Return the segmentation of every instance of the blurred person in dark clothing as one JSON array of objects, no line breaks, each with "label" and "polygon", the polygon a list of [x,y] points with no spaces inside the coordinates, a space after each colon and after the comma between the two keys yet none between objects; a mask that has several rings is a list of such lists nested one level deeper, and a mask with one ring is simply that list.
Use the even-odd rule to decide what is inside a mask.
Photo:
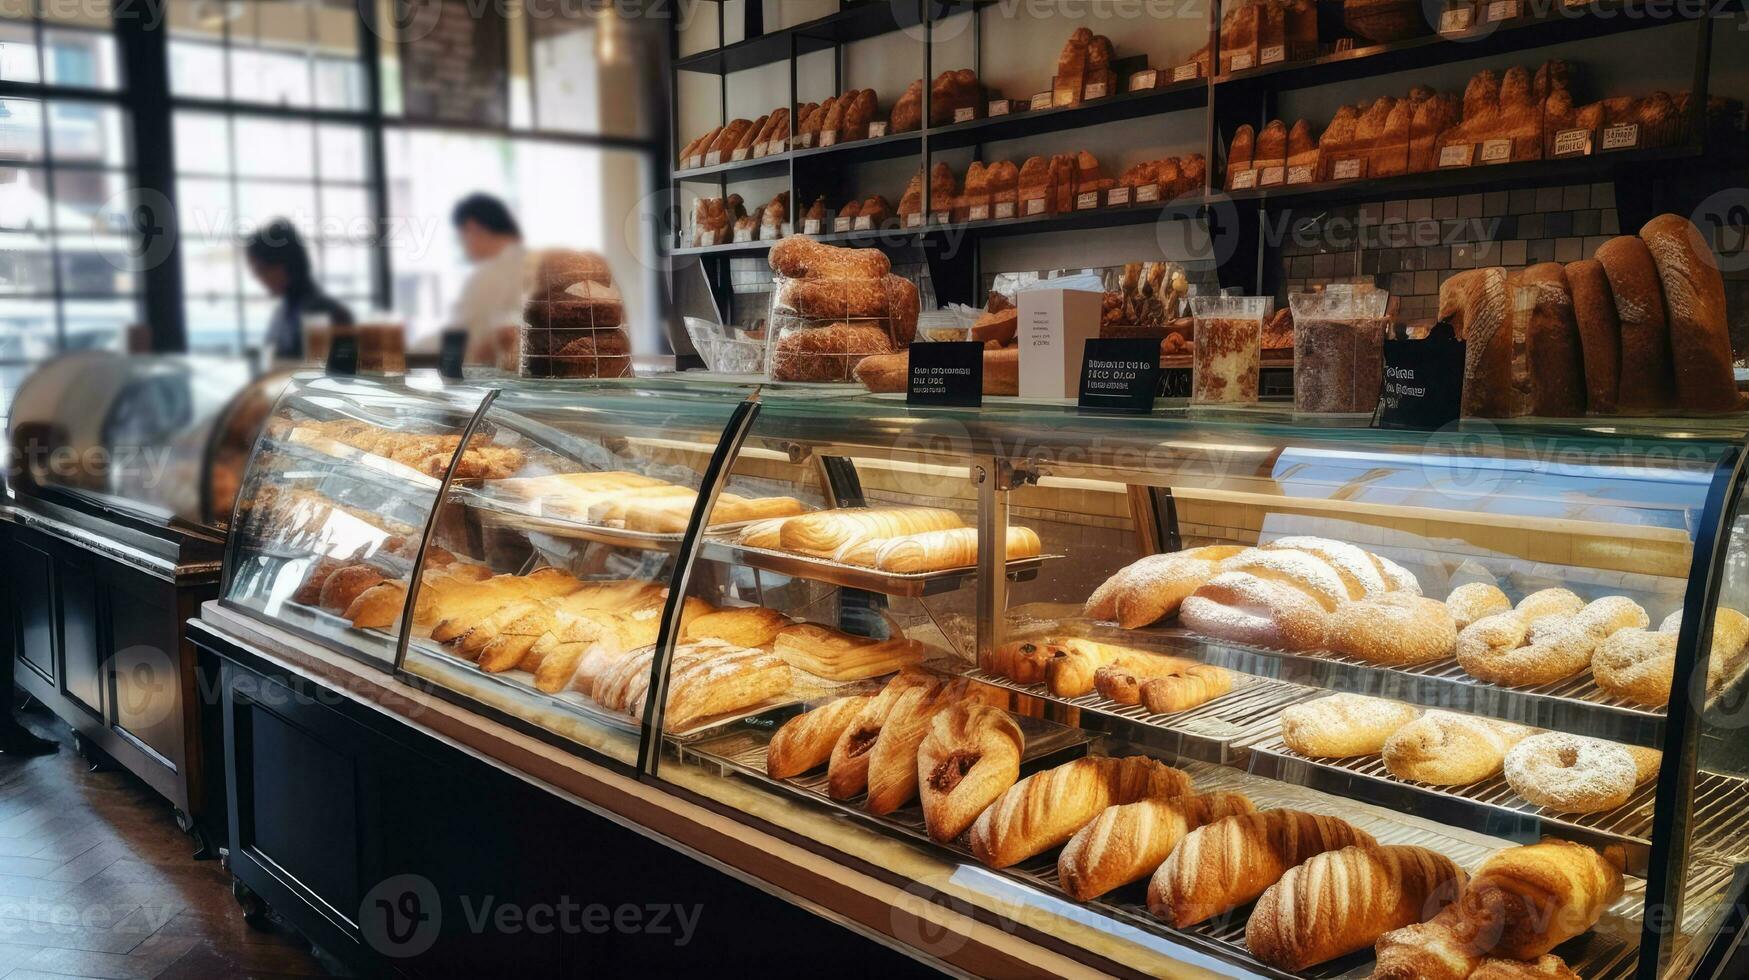
[{"label": "blurred person in dark clothing", "polygon": [[351,326],[355,321],[347,307],[323,293],[313,276],[309,255],[295,227],[285,219],[276,219],[249,235],[245,242],[245,253],[251,272],[267,291],[278,300],[268,326],[265,341],[276,360],[301,360],[304,356],[303,320],[309,316],[324,316],[333,326]]}]

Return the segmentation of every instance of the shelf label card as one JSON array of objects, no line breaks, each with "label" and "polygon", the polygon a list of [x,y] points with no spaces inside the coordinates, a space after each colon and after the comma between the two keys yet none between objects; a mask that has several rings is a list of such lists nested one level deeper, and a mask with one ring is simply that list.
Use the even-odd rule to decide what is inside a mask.
[{"label": "shelf label card", "polygon": [[1257,171],[1250,169],[1235,172],[1232,176],[1231,187],[1236,190],[1243,189],[1250,189],[1256,187],[1257,181]]},{"label": "shelf label card", "polygon": [[1552,153],[1554,157],[1579,156],[1590,154],[1592,146],[1592,131],[1583,127],[1558,131],[1554,136]]},{"label": "shelf label card", "polygon": [[1356,179],[1362,176],[1362,162],[1359,158],[1337,159],[1332,166],[1332,179],[1339,180]]},{"label": "shelf label card", "polygon": [[888,135],[888,121],[874,121],[869,123],[869,129],[868,134],[869,138],[881,138]]},{"label": "shelf label card", "polygon": [[1135,191],[1135,203],[1157,203],[1160,199],[1160,188],[1158,184],[1148,184],[1137,187]]},{"label": "shelf label card", "polygon": [[1639,123],[1626,123],[1606,127],[1602,132],[1601,144],[1603,150],[1633,149],[1639,145]]},{"label": "shelf label card", "polygon": [[1520,8],[1518,0],[1491,0],[1487,8],[1486,22],[1492,23],[1514,19],[1519,16]]},{"label": "shelf label card", "polygon": [[835,233],[841,233],[851,231],[854,221],[852,217],[839,216],[834,218],[833,228]]},{"label": "shelf label card", "polygon": [[1290,185],[1309,183],[1313,182],[1316,168],[1312,165],[1296,165],[1288,168],[1286,175],[1286,183]]},{"label": "shelf label card", "polygon": [[1503,163],[1511,161],[1513,148],[1513,139],[1508,138],[1486,140],[1481,144],[1480,161],[1485,164]]},{"label": "shelf label card", "polygon": [[1075,206],[1077,210],[1086,210],[1097,209],[1099,206],[1099,193],[1096,191],[1090,191],[1077,194]]},{"label": "shelf label card", "polygon": [[803,149],[812,148],[814,144],[815,133],[802,133],[795,137],[795,143],[797,147]]},{"label": "shelf label card", "polygon": [[1175,67],[1172,73],[1172,82],[1177,83],[1193,80],[1201,77],[1201,65],[1196,61]]},{"label": "shelf label card", "polygon": [[1440,33],[1455,33],[1467,31],[1473,26],[1474,9],[1466,5],[1444,10],[1441,15],[1438,29]]},{"label": "shelf label card", "polygon": [[1474,157],[1475,145],[1468,143],[1449,144],[1441,148],[1438,164],[1441,168],[1470,166]]},{"label": "shelf label card", "polygon": [[1254,66],[1254,55],[1250,52],[1240,52],[1233,54],[1229,62],[1229,71],[1237,71],[1249,69]]},{"label": "shelf label card", "polygon": [[936,211],[931,214],[931,222],[935,224],[943,225],[951,223],[951,211]]},{"label": "shelf label card", "polygon": [[696,154],[686,158],[682,161],[681,169],[686,170],[696,169],[702,166],[702,156]]},{"label": "shelf label card", "polygon": [[1273,166],[1262,168],[1258,182],[1260,186],[1272,186],[1284,183],[1286,175],[1286,169],[1284,164],[1283,166]]},{"label": "shelf label card", "polygon": [[1010,105],[1009,101],[1005,99],[993,100],[988,103],[987,110],[987,115],[991,117],[1001,116],[1009,114],[1010,110]]},{"label": "shelf label card", "polygon": [[838,131],[834,130],[824,130],[820,132],[819,145],[823,148],[835,145],[838,141]]},{"label": "shelf label card", "polygon": [[1131,188],[1127,186],[1112,187],[1107,193],[1107,206],[1123,206],[1131,203]]},{"label": "shelf label card", "polygon": [[440,341],[439,372],[441,377],[451,380],[460,381],[464,379],[464,366],[469,337],[465,329],[444,330]]},{"label": "shelf label card", "polygon": [[1046,201],[1042,198],[1034,198],[1025,201],[1025,214],[1028,216],[1041,215],[1046,212]]},{"label": "shelf label card", "polygon": [[1383,380],[1380,403],[1375,416],[1376,427],[1436,431],[1457,420],[1460,415],[1465,354],[1465,343],[1457,338],[1451,325],[1441,320],[1424,340],[1396,340],[1387,338],[1383,344]]},{"label": "shelf label card", "polygon": [[1084,87],[1083,98],[1087,100],[1091,100],[1104,98],[1107,94],[1107,83],[1104,81],[1086,83]]},{"label": "shelf label card", "polygon": [[767,142],[754,145],[751,155],[754,159],[762,159],[771,153],[771,143]]},{"label": "shelf label card", "polygon": [[763,241],[775,240],[782,237],[782,227],[779,225],[767,224],[761,222],[759,238]]},{"label": "shelf label card", "polygon": [[775,156],[786,152],[785,140],[780,138],[770,141],[767,145],[767,155]]},{"label": "shelf label card", "polygon": [[1052,92],[1044,92],[1032,95],[1029,105],[1029,110],[1038,110],[1051,108],[1052,104]]},{"label": "shelf label card", "polygon": [[1160,341],[1150,338],[1091,338],[1086,340],[1083,354],[1077,405],[1082,410],[1136,414],[1147,414],[1152,411],[1160,383]]},{"label": "shelf label card", "polygon": [[707,167],[720,165],[722,162],[722,152],[714,150],[705,154],[702,165]]},{"label": "shelf label card", "polygon": [[990,205],[973,205],[969,209],[968,220],[973,221],[989,220],[990,216]]},{"label": "shelf label card", "polygon": [[908,228],[917,228],[922,226],[923,222],[923,216],[921,212],[916,212],[905,215],[905,226]]},{"label": "shelf label card", "polygon": [[1134,73],[1129,77],[1128,91],[1150,90],[1158,87],[1159,73],[1154,68]]},{"label": "shelf label card", "polygon": [[1266,65],[1285,61],[1285,45],[1276,44],[1263,47],[1260,52],[1259,59],[1260,64]]},{"label": "shelf label card", "polygon": [[331,329],[330,345],[324,371],[331,376],[353,376],[357,374],[359,349],[356,332],[350,328]]},{"label": "shelf label card", "polygon": [[999,202],[994,205],[994,215],[996,219],[1013,219],[1016,215],[1016,204],[1013,202]]},{"label": "shelf label card", "polygon": [[981,404],[984,345],[977,341],[948,341],[913,344],[909,350],[906,396],[906,404],[942,407],[977,407]]},{"label": "shelf label card", "polygon": [[731,162],[740,162],[748,159],[751,151],[751,147],[744,148],[738,147],[731,151],[730,158]]},{"label": "shelf label card", "polygon": [[811,236],[821,234],[821,219],[812,218],[804,219],[803,233]]},{"label": "shelf label card", "polygon": [[976,118],[975,111],[975,107],[969,106],[955,108],[953,115],[953,122],[957,124],[971,121]]},{"label": "shelf label card", "polygon": [[753,228],[748,226],[738,226],[734,228],[732,241],[735,243],[747,243],[753,241]]},{"label": "shelf label card", "polygon": [[854,225],[854,230],[859,231],[869,231],[874,229],[873,218],[867,215],[860,215],[855,218]]}]

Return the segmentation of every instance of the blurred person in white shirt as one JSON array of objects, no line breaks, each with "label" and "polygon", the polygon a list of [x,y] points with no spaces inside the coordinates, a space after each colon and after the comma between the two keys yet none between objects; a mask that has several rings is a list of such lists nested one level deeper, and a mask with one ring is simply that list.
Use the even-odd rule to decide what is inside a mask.
[{"label": "blurred person in white shirt", "polygon": [[461,199],[451,215],[463,252],[474,268],[453,308],[449,328],[464,330],[468,333],[468,363],[493,363],[497,356],[498,334],[506,326],[521,323],[524,294],[524,266],[526,255],[519,225],[502,200],[488,194],[476,193]]}]

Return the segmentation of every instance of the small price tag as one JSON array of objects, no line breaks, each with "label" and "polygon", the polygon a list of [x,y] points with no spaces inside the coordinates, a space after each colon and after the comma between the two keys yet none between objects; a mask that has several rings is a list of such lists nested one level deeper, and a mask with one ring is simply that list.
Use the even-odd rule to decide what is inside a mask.
[{"label": "small price tag", "polygon": [[922,226],[923,222],[923,216],[921,212],[916,212],[905,215],[905,226],[908,228],[917,228]]},{"label": "small price tag", "polygon": [[759,239],[763,241],[775,240],[782,237],[782,227],[777,225],[770,225],[762,223],[760,227]]},{"label": "small price tag", "polygon": [[1271,45],[1262,48],[1259,57],[1259,62],[1264,65],[1285,61],[1285,45]]},{"label": "small price tag", "polygon": [[1494,139],[1486,140],[1481,144],[1480,161],[1485,164],[1491,164],[1508,162],[1512,159],[1513,141],[1509,139]]},{"label": "small price tag", "polygon": [[1107,94],[1107,83],[1103,81],[1097,82],[1089,82],[1084,86],[1083,97],[1086,100],[1091,100],[1104,98]]},{"label": "small price tag", "polygon": [[1095,190],[1078,194],[1076,198],[1076,210],[1086,210],[1097,209],[1099,205],[1099,193]]},{"label": "small price tag", "polygon": [[1118,186],[1110,189],[1107,193],[1107,206],[1119,206],[1128,205],[1131,201],[1131,188],[1127,186]]},{"label": "small price tag", "polygon": [[929,406],[976,407],[981,404],[984,345],[977,341],[948,341],[912,344],[909,351],[906,397],[907,404]]},{"label": "small price tag", "polygon": [[1134,196],[1136,203],[1157,203],[1160,199],[1160,188],[1158,184],[1147,184],[1136,188]]},{"label": "small price tag", "polygon": [[968,220],[973,221],[989,220],[990,216],[990,205],[974,205],[969,208]]},{"label": "small price tag", "polygon": [[835,130],[823,130],[820,134],[819,145],[822,147],[829,147],[837,144],[839,133]]},{"label": "small price tag", "polygon": [[1178,66],[1173,69],[1171,78],[1172,82],[1177,83],[1196,79],[1201,76],[1201,65],[1197,61]]},{"label": "small price tag", "polygon": [[1047,109],[1052,106],[1052,93],[1048,92],[1036,94],[1030,98],[1029,110],[1038,110]]},{"label": "small price tag", "polygon": [[1286,179],[1288,185],[1310,183],[1314,181],[1315,168],[1311,165],[1295,165],[1287,169]]},{"label": "small price tag", "polygon": [[327,374],[333,376],[353,376],[357,374],[359,349],[357,336],[352,328],[331,328],[330,346],[325,368]]},{"label": "small price tag", "polygon": [[751,156],[755,159],[761,159],[767,156],[770,151],[770,143],[761,143],[751,147]]},{"label": "small price tag", "polygon": [[1473,23],[1474,9],[1468,6],[1463,6],[1444,10],[1441,15],[1439,26],[1440,33],[1457,33],[1469,30]]},{"label": "small price tag", "polygon": [[1229,71],[1237,71],[1249,69],[1255,65],[1253,53],[1249,52],[1240,52],[1232,55],[1229,64]]},{"label": "small price tag", "polygon": [[702,166],[703,157],[696,154],[682,161],[682,169],[687,170],[696,169]]},{"label": "small price tag", "polygon": [[707,167],[720,165],[722,161],[722,155],[721,151],[713,151],[706,153],[702,165]]},{"label": "small price tag", "polygon": [[731,151],[730,158],[731,162],[738,162],[748,159],[751,153],[751,147],[744,148],[738,147]]},{"label": "small price tag", "polygon": [[873,230],[874,226],[872,216],[864,215],[860,215],[855,218],[853,227],[855,231],[866,231]]},{"label": "small price tag", "polygon": [[1064,87],[1055,89],[1053,93],[1053,99],[1051,105],[1055,107],[1064,107],[1073,105],[1077,100],[1079,93],[1072,89]]},{"label": "small price tag", "polygon": [[1016,215],[1016,204],[1013,202],[999,202],[994,205],[994,216],[997,220],[1008,219],[1013,219]]},{"label": "small price tag", "polygon": [[888,125],[888,121],[874,121],[869,123],[868,137],[872,139],[875,138],[881,138],[887,136]]},{"label": "small price tag", "polygon": [[1257,170],[1248,170],[1236,171],[1233,175],[1231,185],[1233,189],[1249,189],[1257,186]]},{"label": "small price tag", "polygon": [[1144,414],[1151,413],[1160,383],[1160,341],[1150,338],[1086,339],[1079,384],[1077,408],[1084,410]]},{"label": "small price tag", "polygon": [[1591,154],[1592,145],[1592,130],[1582,128],[1560,130],[1554,135],[1552,153],[1554,157],[1579,156]]},{"label": "small price tag", "polygon": [[1260,186],[1272,186],[1284,183],[1286,174],[1286,166],[1271,166],[1262,168],[1258,181]]},{"label": "small price tag", "polygon": [[1338,180],[1357,179],[1362,175],[1362,161],[1357,158],[1335,160],[1332,166],[1332,179]]},{"label": "small price tag", "polygon": [[988,116],[993,117],[1001,116],[1009,114],[1010,108],[1009,100],[1001,99],[988,102],[987,111]]},{"label": "small price tag", "polygon": [[951,211],[936,211],[931,214],[931,222],[935,224],[944,225],[951,223]]},{"label": "small price tag", "polygon": [[439,368],[440,376],[455,381],[463,380],[466,350],[468,346],[468,334],[466,330],[446,330],[441,337]]},{"label": "small price tag", "polygon": [[804,220],[804,224],[803,233],[811,236],[821,234],[821,219],[809,218]]},{"label": "small price tag", "polygon": [[976,118],[975,111],[975,107],[969,106],[955,108],[953,115],[953,122],[957,124],[971,121]]},{"label": "small price tag", "polygon": [[1487,8],[1485,21],[1491,23],[1514,19],[1519,16],[1520,7],[1518,0],[1491,0]]},{"label": "small price tag", "polygon": [[1042,198],[1035,198],[1025,201],[1025,215],[1030,216],[1040,215],[1046,213],[1046,201]]},{"label": "small price tag", "polygon": [[1158,70],[1149,69],[1131,74],[1128,85],[1128,91],[1150,90],[1158,87],[1159,75]]},{"label": "small price tag", "polygon": [[784,153],[786,150],[785,140],[781,139],[771,140],[767,145],[767,155],[778,155]]},{"label": "small price tag", "polygon": [[854,222],[852,217],[834,217],[834,233],[844,233],[852,230]]},{"label": "small price tag", "polygon": [[1462,167],[1471,165],[1474,157],[1475,145],[1469,143],[1449,144],[1441,148],[1437,166],[1442,168],[1451,167]]},{"label": "small price tag", "polygon": [[802,133],[795,138],[796,146],[803,149],[814,147],[815,133]]},{"label": "small price tag", "polygon": [[732,242],[737,243],[746,243],[753,241],[753,229],[750,227],[739,226],[734,229]]},{"label": "small price tag", "polygon": [[1639,123],[1627,123],[1607,127],[1602,131],[1601,144],[1603,150],[1633,149],[1639,145]]}]

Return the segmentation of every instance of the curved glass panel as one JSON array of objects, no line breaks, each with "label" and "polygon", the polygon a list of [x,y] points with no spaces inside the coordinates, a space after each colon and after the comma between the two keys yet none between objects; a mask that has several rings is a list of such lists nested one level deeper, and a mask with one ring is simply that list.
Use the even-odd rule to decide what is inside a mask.
[{"label": "curved glass panel", "polygon": [[270,414],[242,484],[227,569],[225,603],[382,668],[392,667],[414,561],[446,476],[486,392],[475,388],[441,385],[435,378],[389,379],[345,378],[299,375]]},{"label": "curved glass panel", "polygon": [[[705,389],[630,381],[587,385],[518,383],[505,388],[485,411],[438,511],[414,603],[404,671],[561,739],[627,764],[637,762],[644,698],[673,575],[698,491],[727,423],[748,392],[739,388]],[[594,696],[611,675],[618,685],[615,699]],[[488,465],[501,455],[517,461],[509,471]],[[482,459],[488,469],[473,468],[470,458]]]}]

